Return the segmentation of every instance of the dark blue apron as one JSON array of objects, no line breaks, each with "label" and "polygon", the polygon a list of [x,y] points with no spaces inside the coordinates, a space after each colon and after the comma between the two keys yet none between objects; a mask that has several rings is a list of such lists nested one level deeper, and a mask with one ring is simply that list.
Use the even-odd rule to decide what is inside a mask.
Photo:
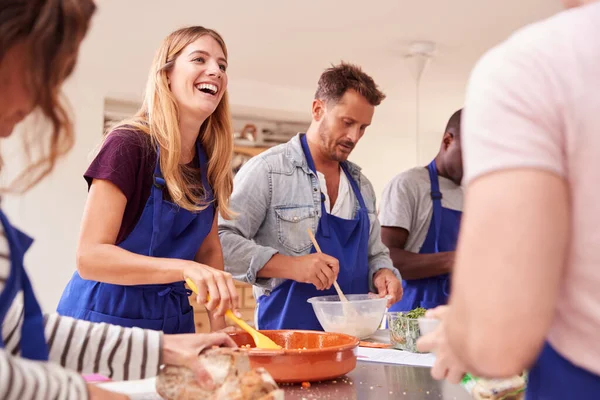
[{"label": "dark blue apron", "polygon": [[[462,212],[442,207],[442,193],[440,193],[438,175],[435,159],[428,166],[431,185],[431,195],[433,206],[433,211],[430,225],[426,237],[419,254],[427,254],[450,251],[455,251],[457,243]],[[404,294],[401,300],[390,307],[390,311],[396,312],[401,311],[408,311],[420,307],[430,309],[447,303],[450,290],[450,278],[448,273],[439,276],[421,279],[403,280],[403,286]]]},{"label": "dark blue apron", "polygon": [[563,357],[548,343],[546,343],[537,361],[529,372],[529,378],[527,386],[526,400],[575,400],[596,399],[600,398],[600,376],[594,374],[588,371],[574,365]]},{"label": "dark blue apron", "polygon": [[[31,238],[12,226],[2,211],[0,209],[0,217],[9,246],[10,252],[10,273],[0,296],[0,328],[3,324],[6,316],[18,292],[22,289],[24,305],[23,322],[21,330],[21,356],[33,360],[48,361],[48,349],[44,333],[44,325],[43,316],[23,264],[24,255],[33,242]],[[1,333],[0,335],[0,349],[5,347]]]},{"label": "dark blue apron", "polygon": [[[342,291],[346,294],[367,294],[369,289],[368,248],[370,225],[367,209],[358,186],[348,171],[345,164],[341,162],[341,168],[346,175],[360,206],[355,218],[350,220],[343,219],[327,213],[325,208],[324,195],[321,193],[321,216],[315,236],[317,242],[321,248],[322,252],[335,258],[339,261],[340,269],[337,281]],[[306,301],[311,297],[337,294],[333,286],[329,290],[319,291],[311,284],[288,280],[275,288],[269,295],[262,295],[258,300],[258,326],[260,330],[284,329],[323,330],[315,315],[312,306]],[[303,151],[309,167],[313,173],[313,179],[318,181],[316,169],[304,134],[301,139]],[[311,253],[316,252],[313,246]]]},{"label": "dark blue apron", "polygon": [[[193,310],[188,299],[190,293],[185,287],[183,281],[166,284],[126,286],[83,280],[76,271],[64,292],[57,309],[59,314],[96,322],[104,322],[127,327],[137,327],[162,331],[169,334],[195,332]],[[215,210],[213,202],[207,209],[197,213],[182,209],[175,204],[163,199],[164,180],[161,173],[159,159],[160,153],[157,149],[157,159],[154,174],[154,184],[140,219],[132,232],[117,246],[134,253],[160,258],[193,260],[202,242],[211,231]],[[209,201],[213,198],[206,174],[208,161],[205,153],[201,146],[197,143],[203,185]]]}]

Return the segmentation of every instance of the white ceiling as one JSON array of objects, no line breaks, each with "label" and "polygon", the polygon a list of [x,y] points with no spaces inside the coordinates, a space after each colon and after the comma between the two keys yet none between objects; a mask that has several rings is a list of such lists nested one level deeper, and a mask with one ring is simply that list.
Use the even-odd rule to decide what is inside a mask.
[{"label": "white ceiling", "polygon": [[474,63],[483,52],[523,25],[555,13],[560,7],[559,0],[287,0],[237,0],[233,1],[179,0],[100,0],[93,30],[88,38],[87,48],[94,48],[86,62],[100,62],[105,70],[112,70],[125,80],[143,85],[151,58],[161,39],[172,30],[185,25],[196,24],[214,28],[224,36],[230,52],[230,79],[247,79],[286,87],[313,88],[320,73],[325,67],[342,59],[360,64],[384,87],[398,89],[398,84],[411,77],[403,57],[410,41],[423,39],[432,40],[438,43],[438,55],[428,69],[423,80],[436,85],[462,85]]},{"label": "white ceiling", "polygon": [[[279,108],[282,96],[296,99],[295,107],[307,114],[319,74],[329,65],[344,60],[359,64],[374,78],[388,96],[378,113],[378,121],[386,118],[383,114],[401,116],[403,121],[414,121],[415,82],[405,57],[409,43],[415,40],[430,40],[437,43],[437,54],[425,71],[421,82],[422,120],[421,133],[437,142],[440,128],[453,111],[462,105],[465,87],[471,68],[484,51],[504,39],[512,32],[529,23],[549,16],[561,9],[560,0],[253,0],[169,0],[98,0],[99,11],[84,45],[80,61],[80,68],[92,74],[105,91],[105,95],[140,100],[150,62],[160,42],[169,32],[186,25],[204,25],[220,32],[229,47],[229,81],[238,88],[232,95],[232,104],[262,103],[263,108]],[[263,99],[270,99],[267,106]]]}]

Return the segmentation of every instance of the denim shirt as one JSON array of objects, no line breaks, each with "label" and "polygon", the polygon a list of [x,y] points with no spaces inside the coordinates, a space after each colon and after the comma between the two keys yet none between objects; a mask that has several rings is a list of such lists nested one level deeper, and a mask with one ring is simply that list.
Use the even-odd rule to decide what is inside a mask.
[{"label": "denim shirt", "polygon": [[[267,294],[286,280],[277,278],[257,278],[258,271],[277,253],[288,256],[300,256],[310,254],[312,246],[307,230],[316,231],[321,214],[321,191],[318,178],[309,168],[301,146],[300,136],[297,135],[288,142],[274,147],[252,158],[240,170],[234,178],[234,189],[230,199],[230,209],[240,214],[230,221],[219,217],[219,233],[225,261],[225,270],[232,274],[235,279],[254,285],[254,294],[257,299],[263,294]],[[349,173],[358,185],[367,207],[370,223],[370,233],[368,245],[369,279],[369,287],[375,292],[372,280],[374,274],[382,268],[391,270],[400,279],[400,273],[393,267],[388,248],[381,242],[381,229],[376,213],[376,200],[374,190],[371,184],[361,172],[358,166],[350,162],[346,162]],[[355,213],[360,207],[354,195]]]}]

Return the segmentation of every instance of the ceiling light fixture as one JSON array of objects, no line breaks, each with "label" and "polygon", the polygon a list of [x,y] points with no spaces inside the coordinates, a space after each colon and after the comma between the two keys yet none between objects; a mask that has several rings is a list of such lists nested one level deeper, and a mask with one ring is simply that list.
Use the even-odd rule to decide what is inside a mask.
[{"label": "ceiling light fixture", "polygon": [[408,50],[407,54],[405,57],[409,63],[409,67],[412,73],[416,83],[416,89],[415,102],[416,110],[415,114],[416,124],[416,157],[417,165],[420,161],[420,83],[422,75],[426,67],[435,54],[436,48],[436,43],[429,41],[417,41],[410,44]]}]

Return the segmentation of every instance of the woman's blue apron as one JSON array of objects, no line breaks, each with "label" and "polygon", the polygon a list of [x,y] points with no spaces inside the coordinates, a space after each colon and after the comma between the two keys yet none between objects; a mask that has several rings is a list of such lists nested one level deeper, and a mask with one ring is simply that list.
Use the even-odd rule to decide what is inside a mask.
[{"label": "woman's blue apron", "polygon": [[[43,316],[39,305],[33,292],[32,286],[25,270],[23,260],[26,252],[33,242],[31,238],[12,226],[3,212],[0,210],[0,218],[10,250],[10,274],[7,279],[3,290],[0,296],[0,327],[2,326],[9,310],[18,292],[22,290],[24,303],[23,322],[21,329],[21,356],[30,359],[44,361],[48,360],[48,347],[45,338]],[[0,349],[5,347],[1,333],[0,335]]]},{"label": "woman's blue apron", "polygon": [[[64,292],[57,309],[59,314],[96,322],[104,322],[127,327],[137,327],[163,331],[170,334],[195,332],[193,311],[188,298],[191,293],[185,287],[183,281],[166,284],[126,286],[83,280],[76,271]],[[215,213],[212,192],[206,174],[208,162],[207,157],[201,145],[197,141],[196,148],[200,162],[203,183],[209,207],[201,212],[191,212],[163,199],[164,180],[161,173],[159,159],[161,153],[157,149],[157,159],[154,174],[154,183],[142,214],[134,230],[117,246],[134,253],[160,258],[193,260],[203,241],[211,230]]]},{"label": "woman's blue apron", "polygon": [[[348,171],[344,163],[341,163],[341,168],[346,175],[359,204],[359,209],[355,218],[350,220],[343,219],[327,213],[325,208],[324,195],[321,193],[321,215],[315,237],[323,253],[333,257],[339,261],[340,269],[337,281],[344,294],[367,294],[369,289],[368,246],[370,227],[368,213],[360,189]],[[314,285],[288,280],[277,287],[268,295],[261,296],[258,300],[258,313],[257,317],[259,329],[288,329],[323,330],[315,315],[312,306],[306,301],[311,297],[337,294],[333,288],[322,291],[317,290]],[[318,180],[316,170],[305,135],[301,135],[301,140],[303,151],[309,167],[313,173],[313,179]],[[313,246],[311,253],[316,252]]]},{"label": "woman's blue apron", "polygon": [[526,400],[573,400],[596,399],[600,398],[600,376],[594,374],[588,371],[576,366],[562,356],[548,343],[546,343],[537,361],[529,372],[529,376],[526,395]]},{"label": "woman's blue apron", "polygon": [[[442,207],[442,193],[440,193],[438,175],[435,159],[428,166],[429,175],[431,184],[431,195],[433,206],[433,211],[430,225],[424,242],[418,254],[427,254],[450,251],[455,251],[457,243],[462,212]],[[421,279],[403,280],[403,287],[404,293],[402,299],[391,306],[389,311],[397,312],[402,311],[409,311],[419,307],[430,309],[447,303],[450,290],[450,277],[448,273],[439,276]]]}]

